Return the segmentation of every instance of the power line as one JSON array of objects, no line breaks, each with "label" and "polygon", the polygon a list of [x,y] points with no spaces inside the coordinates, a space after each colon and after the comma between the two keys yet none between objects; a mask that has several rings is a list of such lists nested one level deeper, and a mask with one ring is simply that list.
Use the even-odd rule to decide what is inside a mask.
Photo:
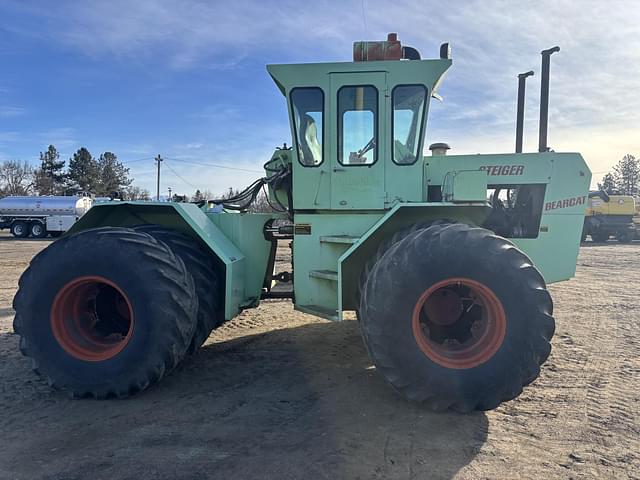
[{"label": "power line", "polygon": [[[166,167],[174,174],[183,182],[187,185],[192,186],[190,187],[194,188],[198,189],[199,188],[185,179],[179,174],[167,163],[165,163]],[[164,159],[167,160],[167,158]]]},{"label": "power line", "polygon": [[121,163],[126,164],[139,162],[144,161],[154,160],[154,157],[150,156],[149,157],[145,157],[131,160],[119,160]]},{"label": "power line", "polygon": [[212,167],[232,170],[248,172],[253,173],[263,173],[262,171],[256,170],[233,167],[223,165],[211,163],[198,162],[189,160],[185,160],[172,157],[164,157],[170,160],[182,163]]},{"label": "power line", "polygon": [[368,31],[366,15],[365,0],[361,0],[362,13],[364,30],[365,36],[365,41],[368,37]]}]

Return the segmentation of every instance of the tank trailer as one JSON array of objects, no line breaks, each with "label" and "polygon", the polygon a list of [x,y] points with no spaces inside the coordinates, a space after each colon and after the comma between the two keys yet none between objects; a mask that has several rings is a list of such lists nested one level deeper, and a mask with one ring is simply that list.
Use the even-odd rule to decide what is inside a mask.
[{"label": "tank trailer", "polygon": [[[558,48],[542,51],[542,117],[538,153],[447,155],[447,144],[433,144],[430,156],[422,156],[429,105],[452,62],[449,44],[441,45],[439,58],[424,60],[416,49],[403,45],[393,33],[385,41],[355,42],[353,62],[271,65],[266,68],[285,100],[289,112],[292,143],[276,149],[264,166],[265,175],[233,198],[196,204],[129,202],[96,205],[67,234],[36,256],[22,277],[15,301],[14,329],[21,337],[20,347],[50,384],[80,397],[109,398],[130,396],[161,380],[187,354],[201,347],[213,329],[267,298],[290,298],[296,310],[338,322],[346,311],[354,311],[373,366],[400,395],[436,410],[487,410],[519,395],[538,375],[549,354],[555,326],[548,285],[574,276],[591,173],[580,154],[554,152],[546,146],[549,58]],[[279,241],[292,242],[293,271],[274,275],[275,251]],[[274,213],[249,213],[249,205],[266,186]]]},{"label": "tank trailer", "polygon": [[47,236],[58,237],[71,228],[75,222],[92,207],[93,201],[89,196],[10,196],[0,199],[0,229],[8,228],[14,237],[19,238],[31,237],[36,238],[43,238]]}]

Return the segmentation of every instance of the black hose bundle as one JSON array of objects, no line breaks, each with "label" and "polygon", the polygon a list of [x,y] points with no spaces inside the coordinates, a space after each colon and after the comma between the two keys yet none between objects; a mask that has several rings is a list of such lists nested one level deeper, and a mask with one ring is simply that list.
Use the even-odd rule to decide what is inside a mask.
[{"label": "black hose bundle", "polygon": [[[284,188],[290,197],[291,183],[291,171],[289,166],[281,163],[277,168],[272,165],[278,158],[265,163],[264,168],[267,172],[272,172],[272,175],[261,178],[255,181],[241,192],[228,198],[209,200],[207,201],[216,205],[222,205],[224,209],[245,212],[254,203],[260,192],[266,186],[270,186],[274,192],[278,189]],[[288,210],[274,194],[274,197],[280,208],[273,206],[269,200],[268,196],[265,191],[266,198],[269,204],[275,211],[286,212]],[[288,205],[292,206],[290,200]]]}]

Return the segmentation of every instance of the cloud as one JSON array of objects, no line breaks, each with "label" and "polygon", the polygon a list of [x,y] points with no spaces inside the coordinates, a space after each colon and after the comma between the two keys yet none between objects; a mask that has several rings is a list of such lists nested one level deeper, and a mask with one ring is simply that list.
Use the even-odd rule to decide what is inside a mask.
[{"label": "cloud", "polygon": [[[348,59],[352,40],[364,37],[382,38],[390,28],[400,32],[401,39],[419,48],[425,57],[434,57],[439,41],[452,40],[455,64],[442,93],[455,92],[454,99],[460,95],[467,111],[453,112],[449,120],[489,126],[506,123],[513,109],[516,73],[534,68],[539,73],[539,50],[559,43],[563,50],[553,58],[552,112],[559,127],[583,123],[586,118],[596,117],[604,123],[640,120],[640,103],[636,88],[640,72],[640,36],[636,34],[640,11],[639,2],[586,0],[579,2],[544,0],[533,3],[479,0],[456,2],[455,7],[443,0],[429,2],[399,1],[390,6],[388,2],[365,0],[363,9],[327,2],[311,2],[302,7],[295,1],[258,1],[228,2],[222,8],[219,2],[155,0],[115,0],[108,2],[91,0],[82,3],[63,1],[55,11],[47,7],[22,6],[16,2],[9,2],[16,9],[53,20],[49,34],[52,40],[93,56],[111,55],[132,61],[163,59],[170,68],[186,69],[207,66],[219,70],[230,68],[247,58],[261,56],[271,61],[281,58],[327,58]],[[535,116],[537,101],[537,76],[529,81],[530,113]]]},{"label": "cloud", "polygon": [[[294,45],[304,38],[310,50],[323,43],[323,50],[330,49],[336,39],[343,39],[345,32],[332,22],[324,22],[329,18],[324,6],[310,4],[301,9],[299,3],[290,0],[285,2],[274,1],[228,2],[221,6],[219,2],[189,0],[177,3],[171,0],[114,0],[107,2],[91,0],[85,2],[59,1],[56,9],[9,0],[4,7],[20,14],[39,18],[47,23],[49,40],[97,57],[107,54],[123,59],[149,62],[161,58],[174,69],[190,68],[205,61],[211,68],[222,69],[232,68],[251,54]],[[33,32],[12,24],[11,32],[33,37]],[[310,28],[309,22],[315,18],[320,19]],[[346,22],[344,15],[340,22]]]},{"label": "cloud", "polygon": [[4,118],[20,116],[26,114],[26,109],[22,107],[12,106],[4,106],[0,105],[0,118]]},{"label": "cloud", "polygon": [[39,139],[42,145],[55,145],[59,151],[69,150],[78,145],[79,143],[76,137],[76,132],[75,128],[69,127],[60,127],[58,128],[53,128],[37,133],[36,137]]},{"label": "cloud", "polygon": [[0,145],[7,143],[14,142],[18,141],[20,137],[20,133],[15,131],[0,131]]},{"label": "cloud", "polygon": [[[562,51],[551,58],[550,145],[583,152],[595,171],[604,170],[627,152],[640,154],[640,136],[635,133],[640,122],[640,96],[637,89],[640,76],[640,35],[636,34],[640,18],[640,2],[617,0],[602,2],[598,0],[542,0],[535,2],[510,2],[506,0],[414,1],[311,2],[263,0],[232,2],[180,1],[165,0],[59,1],[54,9],[42,4],[6,0],[3,7],[46,23],[43,29],[7,27],[32,38],[38,35],[56,45],[97,59],[114,58],[123,63],[158,65],[170,70],[212,70],[215,74],[248,62],[349,61],[352,41],[360,39],[383,39],[388,31],[398,31],[401,41],[419,49],[425,58],[437,57],[439,42],[452,41],[454,64],[439,92],[445,97],[445,105],[432,104],[428,139],[450,141],[454,152],[513,151],[517,73],[533,69],[537,75],[528,80],[525,147],[536,150],[540,71],[540,50],[559,44]],[[233,104],[202,109],[197,115],[212,125],[244,123]],[[222,158],[235,148],[246,149],[246,145],[238,144],[213,147],[200,137],[181,144],[187,150],[209,151],[213,158]],[[252,140],[254,147],[270,145],[283,130],[281,126]]]},{"label": "cloud", "polygon": [[202,107],[199,111],[192,114],[193,118],[206,120],[210,122],[223,122],[238,121],[242,119],[241,111],[237,106],[222,104],[215,104]]}]

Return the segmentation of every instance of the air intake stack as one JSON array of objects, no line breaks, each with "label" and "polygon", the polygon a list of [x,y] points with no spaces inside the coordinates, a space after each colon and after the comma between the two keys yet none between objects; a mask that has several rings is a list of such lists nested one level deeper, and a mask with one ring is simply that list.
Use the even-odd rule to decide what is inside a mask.
[{"label": "air intake stack", "polygon": [[550,57],[552,54],[560,51],[560,47],[556,46],[546,50],[541,51],[542,59],[541,86],[540,105],[539,136],[539,152],[547,152],[549,149],[547,143],[548,117],[549,93],[550,61]]},{"label": "air intake stack", "polygon": [[386,41],[362,41],[354,42],[353,58],[354,62],[369,61],[394,60],[420,60],[420,53],[414,48],[406,46],[402,46],[395,33],[389,33]]},{"label": "air intake stack", "polygon": [[526,77],[535,75],[533,71],[518,74],[518,88],[517,111],[516,136],[516,146],[515,153],[522,153],[523,141],[524,116],[525,100]]}]

